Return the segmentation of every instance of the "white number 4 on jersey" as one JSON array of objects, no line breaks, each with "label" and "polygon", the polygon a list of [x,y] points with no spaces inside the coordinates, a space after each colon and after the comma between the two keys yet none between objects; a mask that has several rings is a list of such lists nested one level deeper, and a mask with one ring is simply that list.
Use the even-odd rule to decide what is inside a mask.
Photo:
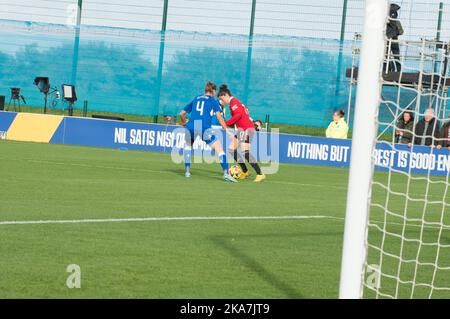
[{"label": "white number 4 on jersey", "polygon": [[196,112],[197,110],[200,114],[200,116],[203,116],[203,111],[205,102],[203,100],[202,102],[198,101],[196,107]]}]

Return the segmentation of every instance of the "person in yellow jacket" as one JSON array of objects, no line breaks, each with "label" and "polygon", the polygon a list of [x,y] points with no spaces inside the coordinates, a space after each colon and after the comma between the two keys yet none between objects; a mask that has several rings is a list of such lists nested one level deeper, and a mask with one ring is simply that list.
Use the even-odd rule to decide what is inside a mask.
[{"label": "person in yellow jacket", "polygon": [[348,131],[348,126],[346,122],[345,121],[344,116],[345,114],[343,110],[338,110],[340,111],[336,111],[333,115],[333,121],[331,122],[326,130],[326,137],[329,138],[347,139]]}]

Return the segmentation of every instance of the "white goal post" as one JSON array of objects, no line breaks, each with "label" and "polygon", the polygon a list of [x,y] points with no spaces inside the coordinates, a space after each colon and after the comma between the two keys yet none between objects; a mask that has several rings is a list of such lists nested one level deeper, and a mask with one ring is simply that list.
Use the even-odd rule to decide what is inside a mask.
[{"label": "white goal post", "polygon": [[363,298],[450,298],[450,116],[448,106],[450,102],[450,39],[442,40],[438,37],[430,39],[421,37],[409,41],[392,34],[401,34],[401,16],[396,14],[400,6],[390,4],[389,0],[367,0],[362,41],[360,50],[352,50],[355,56],[360,53],[358,69],[352,61],[351,83],[357,83],[357,89],[347,199],[339,297],[347,299]]},{"label": "white goal post", "polygon": [[389,0],[366,0],[361,53],[358,76],[358,82],[355,107],[351,157],[345,221],[344,242],[341,271],[339,298],[354,299],[362,297],[365,260],[367,252],[366,241],[369,210],[369,203],[371,188],[371,180],[373,172],[373,164],[372,155],[377,135],[377,122],[378,110],[381,98],[382,81],[381,80],[382,64],[385,51],[385,31],[389,7]]}]

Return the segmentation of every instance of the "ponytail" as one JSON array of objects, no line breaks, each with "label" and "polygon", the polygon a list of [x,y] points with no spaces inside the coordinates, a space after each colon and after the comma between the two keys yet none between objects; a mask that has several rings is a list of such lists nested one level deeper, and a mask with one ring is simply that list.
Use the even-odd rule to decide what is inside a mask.
[{"label": "ponytail", "polygon": [[232,96],[232,94],[227,85],[226,84],[222,84],[221,86],[220,84],[219,90],[218,97],[226,95]]}]

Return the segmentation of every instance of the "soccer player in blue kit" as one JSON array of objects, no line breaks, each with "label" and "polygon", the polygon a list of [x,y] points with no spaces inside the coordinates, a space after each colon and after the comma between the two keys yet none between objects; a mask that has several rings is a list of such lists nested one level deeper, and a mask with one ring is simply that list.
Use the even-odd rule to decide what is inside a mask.
[{"label": "soccer player in blue kit", "polygon": [[[225,181],[237,182],[234,178],[229,175],[227,158],[220,141],[217,136],[217,130],[216,132],[211,128],[213,115],[215,114],[217,119],[224,130],[231,136],[234,136],[228,130],[225,122],[221,114],[222,110],[218,102],[214,97],[216,92],[216,86],[213,82],[208,82],[205,87],[205,94],[195,97],[190,103],[186,105],[180,113],[181,123],[186,129],[186,145],[183,152],[186,170],[185,174],[186,178],[191,176],[190,169],[190,163],[193,143],[198,136],[218,154],[221,166],[224,174],[223,177]],[[190,114],[189,120],[187,120],[186,114]]]},{"label": "soccer player in blue kit", "polygon": [[[220,130],[222,127],[218,118],[217,117],[215,113],[212,117],[211,123],[211,127],[214,129]],[[225,109],[223,105],[221,103],[220,99],[216,99],[220,107],[221,111],[221,116],[225,121]]]}]

